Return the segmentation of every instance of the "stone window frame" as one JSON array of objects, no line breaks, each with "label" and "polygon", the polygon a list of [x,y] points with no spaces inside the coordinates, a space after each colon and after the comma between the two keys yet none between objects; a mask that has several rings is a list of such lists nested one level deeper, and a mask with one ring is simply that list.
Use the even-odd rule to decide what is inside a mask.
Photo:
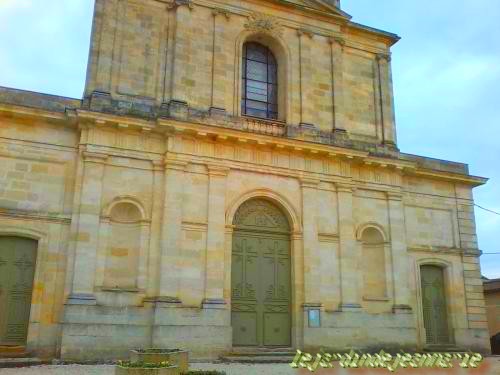
[{"label": "stone window frame", "polygon": [[[290,87],[292,81],[291,76],[291,53],[287,45],[281,36],[263,31],[254,31],[244,30],[236,40],[236,46],[235,67],[236,71],[235,88],[235,96],[233,112],[238,117],[249,117],[253,119],[258,119],[262,121],[271,121],[276,122],[289,123],[291,115],[291,104],[292,96],[288,87]],[[242,83],[243,71],[243,51],[244,45],[249,42],[253,42],[258,43],[268,48],[272,53],[276,60],[278,68],[278,112],[277,119],[271,119],[252,117],[243,114],[241,102],[243,97],[243,87]]]}]

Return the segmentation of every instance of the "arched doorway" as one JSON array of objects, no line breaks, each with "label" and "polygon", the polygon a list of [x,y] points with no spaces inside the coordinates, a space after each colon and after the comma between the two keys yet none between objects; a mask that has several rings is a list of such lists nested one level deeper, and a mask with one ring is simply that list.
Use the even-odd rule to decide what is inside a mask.
[{"label": "arched doorway", "polygon": [[235,227],[232,244],[232,268],[231,272],[232,310],[233,346],[278,347],[291,347],[291,285],[290,226],[287,218],[280,208],[270,201],[258,198],[249,200],[242,204],[236,213],[233,223]]},{"label": "arched doorway", "polygon": [[38,241],[26,238],[6,236],[0,238],[0,345],[12,346],[19,345],[21,346],[26,344],[31,306],[33,284],[36,262],[36,256]]},{"label": "arched doorway", "polygon": [[441,345],[450,343],[450,338],[448,326],[448,321],[447,306],[443,268],[435,265],[422,265],[420,269],[423,316],[426,335],[426,341],[427,345]]}]

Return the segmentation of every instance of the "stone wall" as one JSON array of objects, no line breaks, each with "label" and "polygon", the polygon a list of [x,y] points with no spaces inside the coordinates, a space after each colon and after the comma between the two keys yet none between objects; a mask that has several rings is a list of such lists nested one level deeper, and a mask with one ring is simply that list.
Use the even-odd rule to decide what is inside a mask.
[{"label": "stone wall", "polygon": [[279,119],[291,125],[306,124],[326,133],[336,129],[348,131],[352,138],[373,143],[396,144],[389,59],[389,48],[398,38],[394,34],[360,28],[347,22],[349,17],[338,10],[312,14],[285,6],[240,2],[236,6],[230,1],[215,3],[196,3],[189,1],[176,1],[169,3],[156,0],[97,1],[96,4],[88,79],[85,94],[89,105],[93,107],[92,96],[96,92],[109,95],[112,99],[152,108],[149,112],[158,111],[160,107],[168,108],[171,113],[178,113],[178,106],[201,113],[217,113],[230,116],[239,116],[241,111],[239,98],[241,94],[241,54],[243,43],[250,40],[257,41],[268,46],[276,56],[279,66]]}]

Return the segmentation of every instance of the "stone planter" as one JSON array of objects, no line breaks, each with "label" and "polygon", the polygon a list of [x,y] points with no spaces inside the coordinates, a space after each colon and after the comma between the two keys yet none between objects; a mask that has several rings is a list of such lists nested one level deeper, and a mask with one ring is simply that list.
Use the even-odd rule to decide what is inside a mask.
[{"label": "stone planter", "polygon": [[163,368],[135,368],[123,367],[118,364],[115,368],[115,375],[180,375],[180,371],[178,366],[174,366]]},{"label": "stone planter", "polygon": [[130,356],[130,362],[155,363],[160,363],[166,361],[174,366],[178,366],[181,373],[189,371],[188,351],[177,349],[146,349],[144,350],[132,350]]}]

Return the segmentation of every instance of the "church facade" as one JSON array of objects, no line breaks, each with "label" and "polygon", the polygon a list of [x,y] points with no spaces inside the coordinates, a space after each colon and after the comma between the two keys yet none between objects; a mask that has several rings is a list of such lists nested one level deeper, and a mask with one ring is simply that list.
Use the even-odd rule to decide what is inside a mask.
[{"label": "church facade", "polygon": [[96,0],[86,87],[82,101],[4,88],[0,93],[0,347],[21,346],[38,355],[73,360],[117,359],[136,347],[187,347],[195,358],[216,358],[239,347],[348,350],[462,348],[488,353],[490,349],[474,217],[472,189],[487,181],[469,174],[467,165],[401,153],[397,145],[389,48],[400,39],[396,35],[354,23],[337,0]]}]

